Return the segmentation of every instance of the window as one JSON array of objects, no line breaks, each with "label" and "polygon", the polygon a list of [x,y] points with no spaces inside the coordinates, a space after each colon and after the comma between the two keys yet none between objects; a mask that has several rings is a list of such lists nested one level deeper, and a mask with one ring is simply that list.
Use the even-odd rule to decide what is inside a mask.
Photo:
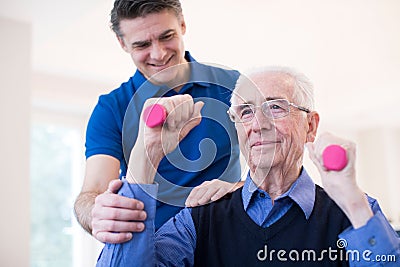
[{"label": "window", "polygon": [[73,201],[72,198],[73,170],[77,163],[74,153],[81,144],[80,135],[80,131],[77,129],[42,123],[34,123],[31,128],[31,245],[31,266],[38,267],[56,266],[61,267],[69,267],[73,266],[73,250],[72,246],[73,242],[72,219],[73,221],[72,206]]}]

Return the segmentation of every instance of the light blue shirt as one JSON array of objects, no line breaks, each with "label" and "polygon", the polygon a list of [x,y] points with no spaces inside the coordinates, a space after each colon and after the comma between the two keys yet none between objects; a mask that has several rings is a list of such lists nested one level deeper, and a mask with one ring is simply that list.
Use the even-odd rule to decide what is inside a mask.
[{"label": "light blue shirt", "polygon": [[[154,222],[156,201],[154,197],[158,189],[157,185],[130,185],[125,180],[119,194],[143,201],[148,217],[145,223],[146,229],[143,233],[134,233],[132,241],[121,244],[106,244],[99,258],[97,266],[194,266],[194,253],[196,245],[196,231],[191,215],[191,209],[185,208],[165,224],[154,234]],[[351,226],[338,236],[346,247],[346,251],[357,251],[361,253],[359,258],[349,262],[351,266],[400,266],[400,239],[382,213],[377,201],[372,198],[367,198],[375,215],[364,226],[354,230]],[[267,193],[257,188],[248,175],[242,191],[243,207],[254,222],[263,227],[268,227],[285,215],[292,205],[297,204],[304,213],[305,218],[309,218],[314,207],[315,195],[315,184],[303,168],[300,175],[287,192],[275,199],[274,205]]]}]

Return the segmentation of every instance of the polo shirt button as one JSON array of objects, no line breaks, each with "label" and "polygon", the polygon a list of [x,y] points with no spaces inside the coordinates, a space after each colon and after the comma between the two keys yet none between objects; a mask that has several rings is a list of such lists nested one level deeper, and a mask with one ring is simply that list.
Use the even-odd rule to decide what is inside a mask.
[{"label": "polo shirt button", "polygon": [[261,198],[265,198],[265,194],[262,192],[261,191],[260,196]]},{"label": "polo shirt button", "polygon": [[371,246],[374,246],[376,243],[376,239],[373,237],[369,239],[368,242]]}]

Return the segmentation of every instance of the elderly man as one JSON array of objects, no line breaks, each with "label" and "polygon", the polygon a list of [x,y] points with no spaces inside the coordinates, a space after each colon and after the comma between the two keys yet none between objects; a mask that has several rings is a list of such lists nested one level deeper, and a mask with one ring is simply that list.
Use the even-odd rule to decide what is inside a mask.
[{"label": "elderly man", "polygon": [[[147,158],[129,172],[120,193],[136,199],[144,208],[147,218],[145,231],[136,235],[130,242],[122,244],[106,244],[99,259],[98,266],[236,266],[333,266],[382,266],[399,266],[400,240],[382,213],[376,201],[365,194],[357,185],[355,175],[355,145],[351,142],[325,133],[315,142],[319,119],[318,113],[314,111],[312,86],[305,76],[287,68],[268,68],[253,73],[249,76],[251,80],[241,76],[232,95],[229,113],[238,133],[240,148],[250,169],[244,187],[213,203],[190,209],[186,208],[165,224],[154,234],[155,199],[151,197],[157,195],[157,185],[152,183],[155,170],[162,156],[172,150],[177,144],[200,120],[201,102],[193,103],[190,98],[177,97],[173,99],[175,110],[170,109],[171,115],[164,126],[157,129],[150,129],[142,125],[141,131],[148,142],[135,152],[138,158],[147,153]],[[329,144],[339,144],[347,149],[348,164],[342,171],[327,171],[321,161],[322,150]],[[302,165],[305,144],[307,145],[312,159],[320,172],[324,189],[314,183]]]}]

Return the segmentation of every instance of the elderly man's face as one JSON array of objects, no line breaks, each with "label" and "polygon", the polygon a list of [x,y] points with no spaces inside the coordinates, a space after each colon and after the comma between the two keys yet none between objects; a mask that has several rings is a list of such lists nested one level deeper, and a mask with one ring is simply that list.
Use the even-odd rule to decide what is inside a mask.
[{"label": "elderly man's face", "polygon": [[[250,122],[244,123],[236,123],[240,146],[241,150],[245,157],[249,166],[252,171],[263,169],[268,171],[270,167],[281,167],[283,172],[289,168],[297,167],[301,164],[304,144],[309,141],[313,141],[315,134],[317,128],[310,124],[310,118],[312,114],[309,115],[305,112],[292,107],[288,116],[276,119],[267,118],[262,112],[260,108],[256,108],[255,116]],[[258,88],[246,82],[240,83],[232,100],[233,105],[249,103],[260,107],[264,101],[275,99],[285,99],[298,105],[293,97],[293,82],[291,77],[285,74],[272,72],[251,76],[250,79],[256,84]]]}]

